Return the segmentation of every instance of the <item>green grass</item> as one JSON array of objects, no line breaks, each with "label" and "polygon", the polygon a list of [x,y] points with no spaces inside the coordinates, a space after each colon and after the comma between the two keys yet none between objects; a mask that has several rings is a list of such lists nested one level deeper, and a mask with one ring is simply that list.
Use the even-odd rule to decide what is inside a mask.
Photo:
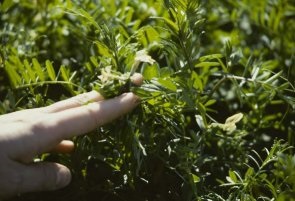
[{"label": "green grass", "polygon": [[[130,114],[85,136],[75,138],[76,148],[72,155],[43,154],[40,159],[50,161],[59,161],[72,169],[73,180],[69,187],[56,192],[20,195],[16,200],[93,200],[93,196],[102,200],[153,200],[165,201],[218,200],[291,200],[295,198],[295,157],[293,147],[295,143],[295,90],[294,86],[295,76],[295,6],[292,0],[232,1],[155,0],[65,1],[35,1],[21,0],[17,3],[8,0],[4,0],[0,5],[0,114],[33,107],[41,107],[77,94],[94,89],[109,97],[131,90],[141,97],[142,103]],[[145,79],[144,84],[138,87],[129,84],[129,76],[134,72],[142,73]],[[143,49],[146,54],[138,55]]]}]

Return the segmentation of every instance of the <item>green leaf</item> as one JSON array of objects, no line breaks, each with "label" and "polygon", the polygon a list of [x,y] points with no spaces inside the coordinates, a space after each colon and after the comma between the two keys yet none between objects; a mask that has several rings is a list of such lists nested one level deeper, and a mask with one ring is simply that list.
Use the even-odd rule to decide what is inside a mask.
[{"label": "green leaf", "polygon": [[245,179],[251,178],[255,172],[253,168],[251,167],[249,167],[246,172],[245,175]]},{"label": "green leaf", "polygon": [[176,23],[175,23],[171,20],[169,18],[163,17],[151,17],[154,19],[158,19],[163,20],[168,27],[175,33],[178,33],[179,29]]},{"label": "green leaf", "polygon": [[60,68],[61,75],[62,77],[65,81],[69,81],[69,76],[70,78],[69,73],[69,72],[67,68],[65,67],[67,66],[62,65]]},{"label": "green leaf", "polygon": [[112,57],[112,54],[111,54],[109,49],[106,45],[99,41],[96,41],[94,42],[97,47],[98,51],[99,54],[106,57]]},{"label": "green leaf", "polygon": [[225,43],[225,53],[227,58],[229,59],[231,54],[232,54],[233,49],[230,41],[228,39]]},{"label": "green leaf", "polygon": [[99,26],[92,16],[86,11],[84,9],[80,8],[78,10],[68,9],[68,10],[74,14],[79,15],[85,18],[90,23],[95,27],[96,27],[98,30]]},{"label": "green leaf", "polygon": [[281,71],[275,74],[271,77],[267,79],[267,80],[262,83],[266,84],[269,84],[274,83],[272,82],[276,80],[282,75],[283,71]]},{"label": "green leaf", "polygon": [[193,71],[191,74],[191,78],[193,81],[193,87],[196,89],[200,89],[198,90],[203,91],[203,87],[204,87],[201,79],[200,78],[200,77],[197,73]]},{"label": "green leaf", "polygon": [[200,177],[199,177],[196,175],[192,173],[191,172],[192,179],[194,183],[199,183],[200,181]]},{"label": "green leaf", "polygon": [[100,66],[99,65],[98,61],[97,63],[97,58],[93,56],[91,56],[90,59],[91,63],[96,67]]},{"label": "green leaf", "polygon": [[28,72],[24,71],[23,70],[22,76],[24,80],[25,83],[28,84],[32,81],[29,76]]},{"label": "green leaf", "polygon": [[88,63],[85,63],[85,66],[87,70],[91,73],[93,73],[93,67],[90,62],[86,62]]},{"label": "green leaf", "polygon": [[32,61],[34,70],[35,70],[38,76],[41,81],[45,81],[45,75],[42,68],[40,64],[36,58],[33,58]]},{"label": "green leaf", "polygon": [[197,64],[194,66],[197,68],[214,67],[220,66],[220,63],[218,62],[202,62]]},{"label": "green leaf", "polygon": [[196,103],[197,107],[197,108],[202,118],[203,124],[206,129],[208,126],[206,119],[206,108],[202,103],[198,102]]},{"label": "green leaf", "polygon": [[278,60],[270,60],[263,62],[262,67],[262,69],[273,70],[277,68],[280,64]]},{"label": "green leaf", "polygon": [[238,180],[234,171],[229,170],[229,175],[231,179],[235,184],[236,182],[237,184]]},{"label": "green leaf", "polygon": [[224,57],[222,54],[210,54],[212,55],[208,55],[200,57],[199,59],[201,62],[209,60],[211,60],[219,58],[220,59]]},{"label": "green leaf", "polygon": [[8,62],[6,60],[5,65],[5,70],[7,73],[9,77],[10,82],[11,82],[12,87],[14,87],[14,88],[20,85],[21,83],[21,79],[20,75],[16,72],[15,67]]},{"label": "green leaf", "polygon": [[46,60],[46,63],[45,61],[47,70],[49,76],[52,81],[56,80],[56,76],[55,71],[53,67],[51,62],[48,60]]},{"label": "green leaf", "polygon": [[161,78],[168,77],[173,73],[173,70],[171,68],[167,67],[163,67],[161,68],[160,69],[160,76]]},{"label": "green leaf", "polygon": [[150,80],[152,79],[160,76],[160,72],[159,68],[157,64],[153,64],[155,65],[145,65],[143,69],[143,73],[142,71],[143,76],[146,80]]},{"label": "green leaf", "polygon": [[9,57],[9,62],[10,60],[11,64],[13,64],[17,70],[22,71],[24,71],[25,70],[23,65],[19,57],[17,56],[12,55],[12,56]]},{"label": "green leaf", "polygon": [[216,100],[214,99],[210,99],[212,100],[208,100],[205,104],[204,106],[207,106],[205,107],[210,106],[216,103]]},{"label": "green leaf", "polygon": [[151,42],[155,42],[159,40],[160,39],[160,35],[156,30],[156,29],[151,26],[147,26],[143,27],[140,31],[142,31],[143,32],[145,37],[149,43]]},{"label": "green leaf", "polygon": [[127,13],[126,11],[124,16],[121,16],[125,18],[125,23],[128,24],[131,22],[135,11],[134,10],[133,8],[129,7],[126,9]]},{"label": "green leaf", "polygon": [[178,91],[177,90],[177,86],[170,80],[172,79],[166,78],[159,78],[157,81],[164,87],[174,92]]},{"label": "green leaf", "polygon": [[1,3],[0,4],[0,10],[4,12],[6,12],[16,3],[14,1],[10,0],[5,0]]},{"label": "green leaf", "polygon": [[286,90],[290,87],[290,83],[289,82],[285,82],[287,83],[284,83],[277,87],[276,90],[281,91]]},{"label": "green leaf", "polygon": [[33,82],[36,81],[36,74],[34,70],[32,68],[30,64],[26,58],[23,63],[26,70],[30,78]]},{"label": "green leaf", "polygon": [[15,70],[17,74],[18,72],[18,75],[21,71],[21,76],[23,79],[21,80],[25,83],[30,83],[30,77],[26,69],[25,68],[24,64],[23,64],[18,56],[15,56],[13,55],[9,57],[9,59],[11,66],[15,66],[13,67]]}]

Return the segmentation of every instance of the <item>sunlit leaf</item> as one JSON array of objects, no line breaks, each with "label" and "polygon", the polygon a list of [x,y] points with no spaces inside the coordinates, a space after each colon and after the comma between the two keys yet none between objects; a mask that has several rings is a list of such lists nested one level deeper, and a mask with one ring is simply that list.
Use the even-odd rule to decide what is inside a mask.
[{"label": "sunlit leaf", "polygon": [[8,62],[5,62],[5,69],[10,79],[10,81],[13,87],[17,87],[21,82],[21,78],[19,74],[16,72],[15,67]]},{"label": "sunlit leaf", "polygon": [[46,66],[48,74],[51,80],[55,80],[56,78],[55,70],[54,69],[51,62],[48,60],[46,60]]},{"label": "sunlit leaf", "polygon": [[40,80],[43,81],[45,80],[45,75],[41,66],[39,62],[36,58],[33,58],[32,60],[33,68],[36,72]]},{"label": "sunlit leaf", "polygon": [[220,63],[218,62],[202,62],[195,65],[196,68],[211,67],[220,66]]},{"label": "sunlit leaf", "polygon": [[170,79],[164,78],[160,78],[156,80],[164,87],[172,91],[176,92],[177,88],[177,87]]},{"label": "sunlit leaf", "polygon": [[159,71],[159,67],[156,65],[147,65],[143,68],[143,72],[142,73],[145,79],[149,80],[153,78],[159,77],[160,73]]}]

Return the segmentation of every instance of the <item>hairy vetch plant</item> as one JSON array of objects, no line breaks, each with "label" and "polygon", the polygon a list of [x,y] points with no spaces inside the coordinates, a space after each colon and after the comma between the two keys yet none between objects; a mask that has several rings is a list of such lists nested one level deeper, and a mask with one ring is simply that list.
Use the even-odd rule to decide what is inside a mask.
[{"label": "hairy vetch plant", "polygon": [[[28,108],[45,106],[62,99],[91,90],[97,90],[107,99],[128,91],[136,93],[141,99],[141,104],[131,113],[86,135],[74,139],[77,148],[71,155],[45,154],[37,157],[44,161],[57,161],[70,167],[74,180],[68,187],[56,192],[21,195],[16,200],[91,200],[95,198],[103,200],[157,200],[161,201],[224,200],[285,200],[294,198],[294,141],[295,119],[294,56],[295,6],[293,1],[283,0],[242,1],[164,0],[149,0],[69,1],[59,0],[53,1],[5,0],[0,3],[0,114]],[[129,81],[134,73],[142,73],[145,82],[139,86]]]}]

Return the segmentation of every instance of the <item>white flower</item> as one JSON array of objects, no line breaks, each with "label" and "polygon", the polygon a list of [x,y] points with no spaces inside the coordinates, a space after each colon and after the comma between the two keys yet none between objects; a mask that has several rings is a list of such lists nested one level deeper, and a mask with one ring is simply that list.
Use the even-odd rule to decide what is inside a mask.
[{"label": "white flower", "polygon": [[236,114],[227,118],[224,124],[218,123],[214,123],[210,124],[209,128],[212,127],[217,127],[221,128],[221,129],[229,134],[236,130],[236,123],[237,123],[243,118],[243,114],[241,113],[237,113],[239,114]]},{"label": "white flower", "polygon": [[145,62],[151,64],[152,64],[156,61],[153,59],[152,58],[152,57],[147,54],[146,50],[141,50],[137,52],[135,58],[135,62]]}]

